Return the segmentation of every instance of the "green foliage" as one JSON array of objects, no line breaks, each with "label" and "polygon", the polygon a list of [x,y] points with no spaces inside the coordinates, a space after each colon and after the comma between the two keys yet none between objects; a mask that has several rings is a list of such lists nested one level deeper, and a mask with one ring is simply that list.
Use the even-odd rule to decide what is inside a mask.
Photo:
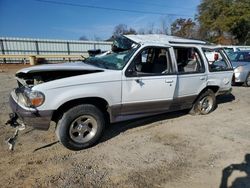
[{"label": "green foliage", "polygon": [[196,34],[195,29],[196,24],[192,19],[188,19],[178,18],[180,19],[176,19],[171,25],[171,33],[172,35],[187,38],[196,38]]},{"label": "green foliage", "polygon": [[198,8],[198,14],[197,19],[200,24],[200,29],[206,39],[211,40],[214,42],[218,42],[218,39],[225,35],[226,32],[232,35],[237,39],[240,44],[244,44],[248,40],[249,36],[250,28],[250,0],[202,0],[202,1]]}]

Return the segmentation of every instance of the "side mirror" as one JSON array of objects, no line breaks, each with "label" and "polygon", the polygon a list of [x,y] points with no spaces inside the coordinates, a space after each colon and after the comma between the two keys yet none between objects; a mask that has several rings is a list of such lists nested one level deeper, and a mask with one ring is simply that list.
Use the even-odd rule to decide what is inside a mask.
[{"label": "side mirror", "polygon": [[131,68],[129,68],[127,72],[128,72],[129,75],[133,75],[135,71],[136,70],[134,70]]},{"label": "side mirror", "polygon": [[127,71],[127,75],[130,76],[136,76],[137,75],[137,71],[135,70],[133,69],[135,68],[129,68]]}]

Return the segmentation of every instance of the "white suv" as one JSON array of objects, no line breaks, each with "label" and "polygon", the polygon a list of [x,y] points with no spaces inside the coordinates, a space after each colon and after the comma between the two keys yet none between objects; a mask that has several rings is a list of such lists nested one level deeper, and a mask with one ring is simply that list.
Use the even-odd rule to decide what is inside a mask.
[{"label": "white suv", "polygon": [[[27,125],[40,129],[47,130],[51,121],[57,122],[56,134],[63,145],[72,150],[80,150],[94,145],[101,136],[106,124],[172,111],[187,109],[196,114],[208,114],[216,108],[216,95],[231,92],[231,83],[233,72],[231,64],[223,50],[207,45],[202,41],[184,39],[165,35],[126,35],[115,40],[112,51],[95,57],[88,58],[82,62],[59,64],[55,64],[35,66],[18,71],[16,75],[19,87],[12,91],[10,98],[10,103],[15,119],[19,118]],[[211,58],[211,54],[216,54],[214,58]]]}]

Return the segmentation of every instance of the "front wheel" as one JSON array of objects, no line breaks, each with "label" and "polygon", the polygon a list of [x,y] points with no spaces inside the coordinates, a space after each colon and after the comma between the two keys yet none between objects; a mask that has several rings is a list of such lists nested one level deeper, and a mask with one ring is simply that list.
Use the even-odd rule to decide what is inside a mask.
[{"label": "front wheel", "polygon": [[63,114],[62,118],[58,122],[56,130],[56,134],[60,142],[67,148],[71,150],[79,150],[87,148],[93,146],[100,138],[104,129],[105,125],[105,121],[102,112],[98,108],[93,105],[87,104],[79,105],[72,108]]},{"label": "front wheel", "polygon": [[193,105],[192,109],[190,110],[190,114],[199,114],[204,115],[208,114],[214,110],[216,106],[216,98],[214,92],[212,90],[208,89],[199,96]]}]

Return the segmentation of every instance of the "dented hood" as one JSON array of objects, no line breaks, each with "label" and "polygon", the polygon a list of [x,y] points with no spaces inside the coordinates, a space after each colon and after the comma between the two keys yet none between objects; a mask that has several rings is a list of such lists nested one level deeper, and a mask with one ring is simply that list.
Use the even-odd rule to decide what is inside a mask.
[{"label": "dented hood", "polygon": [[91,65],[81,62],[76,62],[74,63],[53,64],[42,65],[38,66],[34,66],[27,68],[22,69],[17,72],[16,75],[17,79],[18,79],[20,84],[24,86],[27,86],[32,87],[32,86],[51,81],[81,75],[91,74],[100,72],[104,72],[105,69],[104,69]]},{"label": "dented hood", "polygon": [[91,71],[101,71],[105,69],[103,69],[98,67],[83,63],[84,62],[75,62],[73,63],[52,64],[42,65],[34,66],[22,69],[17,72],[17,74],[22,73],[33,73],[42,72],[59,71],[78,71],[82,70]]}]

